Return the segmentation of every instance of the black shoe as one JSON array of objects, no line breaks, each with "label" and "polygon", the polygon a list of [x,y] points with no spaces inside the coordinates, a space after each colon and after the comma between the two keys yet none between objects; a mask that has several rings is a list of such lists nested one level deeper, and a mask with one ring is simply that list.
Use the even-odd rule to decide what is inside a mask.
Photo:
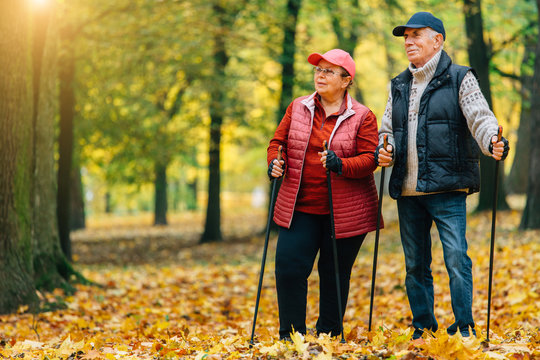
[{"label": "black shoe", "polygon": [[283,336],[285,337],[280,337],[280,341],[292,343],[292,340],[290,336]]},{"label": "black shoe", "polygon": [[415,329],[412,336],[412,340],[416,340],[422,337],[422,336],[424,332],[422,329],[415,328]]}]

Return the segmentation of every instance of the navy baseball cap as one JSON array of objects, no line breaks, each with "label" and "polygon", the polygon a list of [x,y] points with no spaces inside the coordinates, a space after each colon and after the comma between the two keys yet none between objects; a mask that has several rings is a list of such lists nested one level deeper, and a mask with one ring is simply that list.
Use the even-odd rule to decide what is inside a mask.
[{"label": "navy baseball cap", "polygon": [[428,12],[417,12],[410,18],[407,24],[395,27],[392,32],[394,36],[403,36],[406,28],[420,28],[429,27],[437,32],[442,34],[445,40],[445,31],[444,26],[442,21],[434,16]]}]

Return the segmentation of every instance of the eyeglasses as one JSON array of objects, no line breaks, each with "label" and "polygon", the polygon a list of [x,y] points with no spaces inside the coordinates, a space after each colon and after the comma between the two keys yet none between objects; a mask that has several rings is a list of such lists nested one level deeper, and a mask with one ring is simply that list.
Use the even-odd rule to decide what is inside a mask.
[{"label": "eyeglasses", "polygon": [[348,74],[344,73],[339,73],[331,69],[322,68],[317,66],[313,68],[313,70],[315,74],[319,74],[323,73],[326,77],[327,75],[331,76],[335,76],[340,75],[343,77],[345,77],[349,76]]}]

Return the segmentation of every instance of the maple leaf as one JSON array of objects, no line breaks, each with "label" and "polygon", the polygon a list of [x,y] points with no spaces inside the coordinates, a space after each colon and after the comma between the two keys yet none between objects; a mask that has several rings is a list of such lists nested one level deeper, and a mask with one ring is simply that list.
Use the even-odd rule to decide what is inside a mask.
[{"label": "maple leaf", "polygon": [[304,342],[304,337],[301,333],[297,332],[293,332],[291,335],[291,341],[292,339],[294,345],[294,349],[299,353],[297,354],[302,354],[308,349],[309,345],[309,343]]},{"label": "maple leaf", "polygon": [[281,355],[285,352],[286,348],[284,344],[281,342],[277,342],[272,345],[273,346],[264,347],[264,346],[258,349],[258,350],[261,354],[265,354],[273,357],[277,357]]},{"label": "maple leaf", "polygon": [[58,354],[64,356],[68,356],[79,351],[83,349],[85,344],[84,340],[82,340],[78,342],[73,342],[70,337],[70,335],[69,334],[65,340],[64,340],[60,346],[57,351]]},{"label": "maple leaf", "polygon": [[15,350],[26,350],[39,349],[43,348],[44,344],[42,342],[27,340],[27,339],[22,342],[19,342],[14,345],[12,349]]},{"label": "maple leaf", "polygon": [[386,337],[383,330],[382,329],[378,331],[377,331],[373,337],[371,341],[371,344],[376,347],[379,347],[384,345],[385,343],[386,345]]}]

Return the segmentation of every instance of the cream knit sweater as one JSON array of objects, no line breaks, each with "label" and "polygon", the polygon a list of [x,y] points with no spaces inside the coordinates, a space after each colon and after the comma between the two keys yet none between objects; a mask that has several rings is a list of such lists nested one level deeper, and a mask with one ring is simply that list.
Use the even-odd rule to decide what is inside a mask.
[{"label": "cream knit sweater", "polygon": [[[418,171],[418,160],[416,140],[418,121],[418,112],[421,97],[425,89],[433,77],[441,55],[440,51],[421,68],[416,68],[410,63],[409,68],[413,76],[411,87],[409,102],[408,127],[408,143],[406,172],[403,183],[402,196],[414,196],[427,194],[416,191]],[[459,103],[462,111],[467,121],[468,127],[483,153],[490,156],[489,145],[492,136],[497,134],[498,128],[498,123],[481,91],[477,80],[470,70],[463,79],[459,92]],[[390,92],[379,133],[379,140],[381,144],[384,134],[388,135],[388,142],[394,146],[394,140],[392,134],[392,100]]]}]

